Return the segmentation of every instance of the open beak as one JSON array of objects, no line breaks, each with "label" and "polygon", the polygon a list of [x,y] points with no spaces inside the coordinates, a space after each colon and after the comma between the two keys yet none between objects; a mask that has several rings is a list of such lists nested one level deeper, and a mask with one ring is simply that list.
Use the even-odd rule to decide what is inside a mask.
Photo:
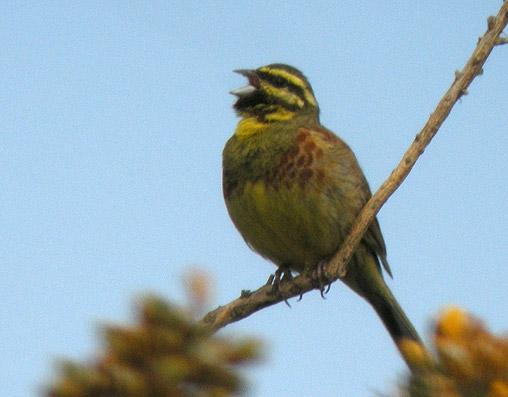
[{"label": "open beak", "polygon": [[260,88],[259,79],[257,75],[255,70],[247,69],[240,69],[238,70],[234,70],[235,73],[238,73],[248,78],[249,84],[241,88],[231,91],[229,93],[238,97],[244,97],[250,94],[255,92],[256,90]]}]

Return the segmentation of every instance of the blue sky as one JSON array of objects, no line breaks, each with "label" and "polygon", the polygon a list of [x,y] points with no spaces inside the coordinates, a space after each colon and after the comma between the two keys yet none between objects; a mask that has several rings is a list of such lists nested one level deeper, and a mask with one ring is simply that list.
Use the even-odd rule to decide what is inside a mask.
[{"label": "blue sky", "polygon": [[[498,11],[500,1],[462,2],[311,2],[307,5],[278,1],[238,2],[10,2],[2,6],[0,28],[0,126],[0,177],[2,181],[0,245],[0,338],[2,342],[0,391],[5,395],[35,395],[55,372],[54,361],[61,357],[85,360],[99,350],[98,331],[104,322],[130,322],[134,299],[149,291],[183,303],[182,277],[189,268],[200,267],[213,277],[216,291],[211,308],[236,298],[242,289],[257,289],[275,268],[246,247],[228,217],[221,194],[221,150],[237,124],[229,91],[244,85],[245,81],[231,70],[281,62],[296,66],[309,77],[321,108],[321,122],[351,144],[374,191],[385,180],[466,61],[486,27],[486,17]],[[508,102],[507,46],[495,48],[484,69],[458,104],[404,184],[381,210],[379,217],[394,278],[389,284],[420,332],[427,338],[434,316],[447,304],[457,304],[479,316],[496,332],[507,331],[508,183]],[[301,302],[271,307],[223,330],[226,335],[258,335],[266,341],[268,353],[264,363],[245,370],[251,381],[250,396],[337,395],[366,396],[392,390],[405,366],[373,310],[344,286],[336,282],[324,301],[317,292],[307,294]]]}]

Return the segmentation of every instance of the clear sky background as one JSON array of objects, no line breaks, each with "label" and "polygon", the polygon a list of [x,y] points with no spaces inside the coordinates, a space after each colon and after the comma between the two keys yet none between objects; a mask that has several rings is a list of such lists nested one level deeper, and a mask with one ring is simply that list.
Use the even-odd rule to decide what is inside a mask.
[{"label": "clear sky background", "polygon": [[[309,77],[321,108],[321,122],[341,136],[354,150],[374,191],[387,178],[454,78],[454,71],[462,68],[486,28],[486,17],[497,12],[501,1],[468,1],[426,2],[279,2],[4,2],[0,11],[0,286],[0,394],[7,396],[34,396],[55,372],[56,358],[88,359],[99,350],[97,331],[104,322],[131,323],[134,298],[150,291],[183,304],[182,276],[192,267],[201,267],[213,277],[216,291],[211,308],[237,298],[242,289],[257,289],[276,268],[248,249],[227,215],[221,192],[221,150],[238,122],[231,108],[234,98],[228,92],[246,83],[231,70],[281,62],[296,66]],[[446,304],[457,304],[482,318],[496,333],[508,330],[507,304],[508,298],[508,46],[495,48],[483,70],[452,113],[403,185],[379,213],[394,279],[389,284],[419,331],[427,338],[434,317]],[[391,391],[406,368],[373,310],[343,285],[336,282],[324,301],[316,291],[305,295],[301,302],[271,307],[223,330],[226,335],[258,335],[266,341],[268,353],[263,363],[245,370],[251,386],[248,396],[366,396]]]}]

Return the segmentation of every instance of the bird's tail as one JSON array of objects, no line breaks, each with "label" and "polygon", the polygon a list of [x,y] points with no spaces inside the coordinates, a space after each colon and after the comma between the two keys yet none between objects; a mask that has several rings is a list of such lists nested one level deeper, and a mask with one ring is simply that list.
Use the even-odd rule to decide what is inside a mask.
[{"label": "bird's tail", "polygon": [[394,342],[398,344],[402,338],[408,339],[416,342],[421,343],[421,339],[416,330],[399,304],[388,287],[384,282],[385,291],[370,291],[363,296],[371,305],[375,310],[387,329]]},{"label": "bird's tail", "polygon": [[415,328],[397,301],[389,288],[383,278],[376,257],[370,254],[362,255],[361,261],[353,260],[352,265],[348,270],[348,273],[343,281],[356,292],[367,300],[369,304],[373,307],[385,326],[407,364],[411,367],[413,367],[412,357],[408,357],[408,346],[414,346],[426,355],[427,351],[422,341]]}]

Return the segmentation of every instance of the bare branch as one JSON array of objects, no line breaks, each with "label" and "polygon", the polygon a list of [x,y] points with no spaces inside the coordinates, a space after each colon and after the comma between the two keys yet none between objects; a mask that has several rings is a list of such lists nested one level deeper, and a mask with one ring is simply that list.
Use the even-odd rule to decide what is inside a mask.
[{"label": "bare branch", "polygon": [[381,207],[399,186],[407,176],[420,156],[433,138],[459,98],[466,93],[469,86],[476,76],[482,74],[482,68],[508,21],[508,0],[505,0],[497,16],[488,18],[488,28],[485,34],[479,40],[476,48],[461,72],[456,73],[454,82],[441,100],[424,127],[416,136],[414,141],[403,157],[398,166],[394,169],[389,177],[367,203],[357,218],[350,234],[341,247],[338,253],[332,258],[326,272],[327,276],[335,276],[344,277],[347,272],[347,264],[370,224]]}]

